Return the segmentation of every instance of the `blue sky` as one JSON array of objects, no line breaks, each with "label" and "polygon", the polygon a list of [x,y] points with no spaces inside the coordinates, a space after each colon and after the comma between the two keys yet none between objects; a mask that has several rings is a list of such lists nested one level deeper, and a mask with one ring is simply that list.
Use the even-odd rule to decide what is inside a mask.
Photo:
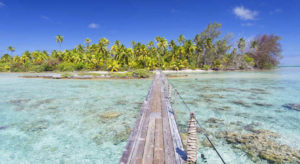
[{"label": "blue sky", "polygon": [[89,37],[94,43],[98,42],[99,38],[105,37],[109,39],[112,44],[117,39],[129,47],[132,40],[139,41],[144,43],[154,39],[157,35],[165,37],[169,40],[178,38],[180,33],[191,39],[205,28],[209,22],[218,22],[222,24],[222,28],[223,34],[229,33],[233,33],[235,39],[242,37],[251,38],[258,34],[275,34],[282,37],[283,56],[282,65],[299,65],[300,61],[300,16],[299,12],[300,8],[300,1],[296,0],[206,0],[148,0],[146,1],[138,0],[30,0],[0,0],[0,54],[7,53],[6,49],[10,45],[16,48],[15,54],[20,54],[26,50],[46,50],[50,51],[58,48],[55,38],[56,34],[61,34],[64,38],[63,48],[72,48],[79,43],[83,44],[85,38]]}]

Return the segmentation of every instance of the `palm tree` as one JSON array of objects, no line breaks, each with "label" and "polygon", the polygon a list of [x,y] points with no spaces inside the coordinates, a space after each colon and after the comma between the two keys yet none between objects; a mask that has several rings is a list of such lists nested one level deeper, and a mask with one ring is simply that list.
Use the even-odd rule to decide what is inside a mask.
[{"label": "palm tree", "polygon": [[120,42],[118,41],[117,40],[114,44],[114,46],[113,44],[110,50],[111,55],[115,57],[115,56],[119,54],[118,53],[120,46]]},{"label": "palm tree", "polygon": [[88,38],[86,38],[85,41],[87,45],[87,47],[89,47],[89,43],[92,41]]},{"label": "palm tree", "polygon": [[189,64],[191,63],[190,60],[190,59],[192,56],[193,54],[194,56],[194,52],[196,48],[197,47],[193,44],[192,40],[187,40],[184,44],[183,46],[185,50],[185,54],[186,58],[187,59]]},{"label": "palm tree", "polygon": [[108,39],[104,38],[102,38],[99,40],[99,44],[104,46],[105,47],[109,45],[109,43]]},{"label": "palm tree", "polygon": [[176,45],[175,41],[173,40],[172,39],[169,43],[169,46],[171,49],[175,47]]},{"label": "palm tree", "polygon": [[183,46],[185,39],[184,35],[181,34],[178,39],[179,44],[182,44]]},{"label": "palm tree", "polygon": [[12,60],[12,57],[8,54],[4,54],[1,58],[0,60],[5,63],[7,63]]},{"label": "palm tree", "polygon": [[119,47],[121,44],[119,40],[116,40],[114,44]]},{"label": "palm tree", "polygon": [[242,38],[241,37],[238,43],[238,47],[240,50],[242,54],[243,54],[246,44],[245,40]]},{"label": "palm tree", "polygon": [[59,35],[58,35],[56,37],[56,42],[59,43],[60,47],[60,49],[61,51],[62,43],[64,41],[63,36]]},{"label": "palm tree", "polygon": [[133,49],[136,44],[136,42],[134,41],[131,42],[132,47]]},{"label": "palm tree", "polygon": [[153,41],[149,41],[147,45],[149,47],[147,48],[152,48],[154,45]]},{"label": "palm tree", "polygon": [[80,44],[79,45],[78,44],[76,48],[79,53],[83,53],[84,51],[84,46]]},{"label": "palm tree", "polygon": [[15,53],[15,48],[14,48],[11,46],[10,45],[7,49],[10,53],[11,51],[11,56],[14,51]]},{"label": "palm tree", "polygon": [[109,71],[113,72],[117,72],[119,70],[120,66],[118,62],[119,61],[113,60],[111,60],[108,65],[107,68]]},{"label": "palm tree", "polygon": [[162,65],[161,59],[162,61],[164,54],[165,56],[165,50],[167,49],[168,45],[168,41],[163,37],[156,37],[155,40],[157,43],[157,45],[158,51],[162,51],[160,53],[160,57],[158,58],[161,58],[157,60],[159,60],[160,69]]},{"label": "palm tree", "polygon": [[157,47],[162,49],[164,51],[168,46],[168,41],[163,37],[156,37],[155,40],[157,43],[158,41],[157,46]]},{"label": "palm tree", "polygon": [[108,56],[108,52],[107,47],[109,44],[109,43],[108,39],[104,38],[101,38],[98,43],[97,50],[98,53],[102,55],[102,57],[107,58]]},{"label": "palm tree", "polygon": [[171,60],[174,60],[176,56],[176,50],[178,49],[176,44],[174,40],[171,40],[169,43],[169,48],[171,49],[171,53],[170,51],[172,57]]}]

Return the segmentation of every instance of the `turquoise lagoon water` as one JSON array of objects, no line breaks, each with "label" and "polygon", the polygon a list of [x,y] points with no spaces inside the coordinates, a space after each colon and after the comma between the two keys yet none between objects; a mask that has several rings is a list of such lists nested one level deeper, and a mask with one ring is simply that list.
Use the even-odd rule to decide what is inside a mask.
[{"label": "turquoise lagoon water", "polygon": [[[108,163],[117,163],[125,147],[130,131],[133,126],[141,104],[151,84],[151,80],[65,80],[35,79],[27,79],[19,78],[19,74],[5,74],[0,74],[0,163]],[[300,103],[300,68],[282,68],[273,71],[255,72],[228,72],[194,73],[185,78],[177,78],[171,79],[202,125],[211,134],[210,136],[227,163],[240,164],[249,164],[253,163],[243,151],[234,148],[223,139],[216,138],[213,134],[223,131],[245,132],[244,127],[250,124],[255,125],[255,129],[266,129],[280,134],[279,142],[290,146],[295,149],[300,149],[300,112],[286,109],[281,106],[288,103]],[[179,100],[177,115],[177,121],[181,132],[185,132],[189,114]],[[202,163],[200,154],[204,155],[207,163],[214,164],[221,163],[213,149],[208,147],[199,147],[199,159]],[[213,127],[206,121],[211,118],[225,120]],[[200,142],[205,138],[199,133]],[[255,163],[267,163],[262,160]],[[111,114],[112,118],[104,117]]]},{"label": "turquoise lagoon water", "polygon": [[[217,133],[223,131],[231,131],[239,133],[244,133],[247,126],[254,126],[255,129],[265,129],[279,134],[281,136],[276,141],[282,144],[288,145],[294,149],[300,150],[300,111],[295,111],[284,108],[282,105],[290,103],[300,103],[300,67],[289,68],[289,66],[272,71],[250,72],[223,72],[203,73],[189,74],[188,78],[174,79],[170,79],[180,92],[190,108],[195,114],[200,123],[211,135],[210,135],[220,153],[224,158],[227,163],[242,164],[253,163],[243,151],[234,148],[223,139],[216,138]],[[222,163],[212,148],[201,146],[199,150],[199,159],[201,162],[205,161],[212,164]],[[181,132],[185,132],[189,115],[182,103],[178,100],[177,122]],[[223,120],[218,124],[211,124],[206,121],[211,118]],[[200,142],[205,139],[200,133],[199,138]],[[268,163],[264,160],[260,160],[255,163]],[[203,154],[206,160],[200,159],[200,154]]]},{"label": "turquoise lagoon water", "polygon": [[[127,139],[134,124],[141,105],[151,83],[151,79],[143,80],[61,80],[39,79],[26,79],[17,77],[21,74],[5,74],[0,74],[0,163],[6,164],[13,163],[106,163],[118,163],[120,157],[125,147]],[[112,119],[104,115],[112,115]]]}]

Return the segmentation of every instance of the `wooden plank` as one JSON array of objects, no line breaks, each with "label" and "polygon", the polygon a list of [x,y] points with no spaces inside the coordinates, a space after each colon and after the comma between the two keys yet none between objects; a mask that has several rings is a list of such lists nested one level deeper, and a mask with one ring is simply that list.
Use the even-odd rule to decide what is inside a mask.
[{"label": "wooden plank", "polygon": [[164,164],[164,146],[163,137],[164,139],[163,134],[163,125],[162,125],[163,123],[161,118],[157,119],[155,119],[155,140],[154,157],[154,163],[157,164]]},{"label": "wooden plank", "polygon": [[145,111],[147,110],[147,106],[149,106],[148,102],[146,101],[144,101],[144,102],[141,109],[140,114],[139,114],[135,124],[135,126],[127,142],[127,144],[124,151],[119,163],[121,164],[125,164],[129,162],[130,160],[130,156],[132,152],[134,146],[137,139],[137,136],[140,130],[140,123],[141,125],[144,121],[145,117]]},{"label": "wooden plank", "polygon": [[149,124],[147,134],[146,141],[144,149],[143,159],[142,163],[145,164],[152,164],[153,162],[154,147],[155,137],[155,119],[151,118],[149,122]]},{"label": "wooden plank", "polygon": [[174,115],[170,113],[172,112],[169,112],[169,118],[170,127],[172,135],[173,140],[174,148],[176,163],[179,164],[183,164],[184,162],[177,150],[178,149],[182,150],[180,151],[184,151],[184,150],[181,138],[176,124],[174,116],[170,116],[170,115]]},{"label": "wooden plank", "polygon": [[155,82],[155,87],[153,90],[153,96],[152,100],[151,107],[150,119],[147,131],[147,135],[145,144],[144,148],[143,161],[142,163],[144,164],[153,163],[154,154],[155,138],[155,127],[156,129],[155,122],[156,118],[160,117],[160,113],[156,112],[158,111],[158,102],[160,99],[159,95],[159,91],[158,89],[160,85],[158,79]]},{"label": "wooden plank", "polygon": [[[185,161],[181,158],[180,154],[177,153],[177,149],[179,149],[182,151],[184,151],[183,145],[179,132],[175,119],[174,115],[174,111],[172,109],[171,104],[168,98],[168,94],[167,89],[168,88],[164,87],[163,91],[163,99],[162,99],[166,106],[167,111],[169,120],[169,124],[172,137],[173,141],[175,157],[175,163],[179,164],[183,164],[184,162]],[[162,75],[162,79],[160,80],[165,80],[165,79]]]},{"label": "wooden plank", "polygon": [[[150,104],[146,110],[145,119],[142,125],[140,125],[140,129],[141,129],[137,138],[136,141],[137,142],[135,146],[133,151],[132,152],[130,163],[134,164],[138,163],[139,159],[142,159],[143,157],[145,143],[147,132],[149,122],[150,116],[149,118],[150,112]],[[151,104],[152,102],[151,98],[150,98]]]},{"label": "wooden plank", "polygon": [[139,139],[141,132],[147,123],[147,117],[149,113],[150,107],[151,102],[152,102],[150,98],[154,97],[153,96],[153,93],[154,83],[157,78],[155,76],[147,95],[145,100],[142,106],[139,114],[137,119],[133,130],[129,138],[126,146],[119,163],[122,164],[126,164],[130,162],[135,150],[137,146],[136,145],[144,144],[143,143],[143,141]]},{"label": "wooden plank", "polygon": [[135,147],[133,153],[132,151],[132,155],[130,163],[135,164],[139,162],[138,158],[139,159],[143,158],[144,153],[145,145],[147,134],[150,118],[151,111],[153,107],[154,101],[155,89],[158,84],[157,79],[158,81],[158,75],[156,75],[155,80],[153,83],[153,87],[151,91],[151,95],[149,98],[150,104],[149,102],[148,108],[146,112],[145,119],[144,123],[141,126],[141,130],[138,138],[137,139],[137,143]]},{"label": "wooden plank", "polygon": [[142,158],[138,159],[137,160],[137,164],[142,164]]},{"label": "wooden plank", "polygon": [[164,91],[165,85],[162,85],[161,88],[161,92],[162,94],[160,95],[162,100],[161,106],[162,114],[163,126],[164,144],[164,149],[165,163],[168,164],[174,164],[175,162],[175,154],[174,149],[173,140],[170,128],[168,112],[166,105],[166,103],[164,103],[164,98],[163,100],[164,95]]},{"label": "wooden plank", "polygon": [[147,101],[144,102],[138,117],[134,128],[130,136],[122,157],[120,161],[121,164],[146,164],[150,163],[161,164],[183,164],[184,162],[178,153],[176,153],[176,149],[180,148],[183,152],[183,145],[180,136],[173,113],[172,107],[168,98],[168,86],[165,80],[164,75],[157,73],[151,86],[146,99]]}]

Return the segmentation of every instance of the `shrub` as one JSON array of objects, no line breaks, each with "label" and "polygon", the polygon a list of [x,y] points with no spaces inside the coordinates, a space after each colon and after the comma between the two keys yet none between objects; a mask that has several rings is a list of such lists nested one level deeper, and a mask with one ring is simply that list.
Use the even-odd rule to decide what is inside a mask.
[{"label": "shrub", "polygon": [[37,65],[31,65],[30,69],[29,70],[29,71],[38,72],[43,72],[44,70],[43,66]]},{"label": "shrub", "polygon": [[132,76],[136,78],[146,78],[150,77],[151,73],[149,70],[145,69],[138,69],[133,71],[132,72]]},{"label": "shrub", "polygon": [[5,64],[0,64],[0,72],[5,72],[4,65]]},{"label": "shrub", "polygon": [[68,78],[74,75],[71,73],[64,73],[60,75],[62,76],[60,77],[64,78]]},{"label": "shrub", "polygon": [[56,67],[48,63],[44,63],[46,64],[42,64],[42,67],[43,71],[53,71],[55,68]]},{"label": "shrub", "polygon": [[244,55],[243,57],[244,61],[248,63],[250,66],[254,66],[255,65],[254,60],[253,58],[248,56],[249,55]]},{"label": "shrub", "polygon": [[75,70],[79,70],[78,71],[85,69],[87,67],[82,63],[79,63],[75,64],[74,68],[75,66]]},{"label": "shrub", "polygon": [[81,72],[77,74],[80,76],[92,76],[96,77],[97,76],[101,76],[101,74],[97,73],[91,73]]},{"label": "shrub", "polygon": [[203,65],[202,69],[207,70],[211,69],[210,68],[210,66],[208,65]]},{"label": "shrub", "polygon": [[197,69],[195,65],[192,65],[188,67],[189,69],[196,70]]},{"label": "shrub", "polygon": [[70,63],[62,63],[58,65],[58,69],[63,72],[68,71],[74,71],[75,69],[74,64]]},{"label": "shrub", "polygon": [[115,78],[128,78],[132,77],[132,72],[127,72],[125,73],[110,73],[109,76]]},{"label": "shrub", "polygon": [[42,64],[43,71],[54,71],[55,70],[57,65],[59,64],[59,61],[57,59],[53,59],[52,58],[48,59],[44,64]]},{"label": "shrub", "polygon": [[[217,59],[215,60],[214,60],[212,65],[213,69],[218,70],[221,68],[221,61]],[[208,70],[207,68],[206,70]]]},{"label": "shrub", "polygon": [[169,69],[178,71],[179,69],[179,63],[175,61],[171,61],[170,66],[169,64]]},{"label": "shrub", "polygon": [[6,72],[10,70],[10,66],[7,64],[1,64],[0,62],[0,72]]},{"label": "shrub", "polygon": [[23,68],[22,70],[22,64],[18,63],[12,63],[10,69],[11,72],[22,72]]}]

